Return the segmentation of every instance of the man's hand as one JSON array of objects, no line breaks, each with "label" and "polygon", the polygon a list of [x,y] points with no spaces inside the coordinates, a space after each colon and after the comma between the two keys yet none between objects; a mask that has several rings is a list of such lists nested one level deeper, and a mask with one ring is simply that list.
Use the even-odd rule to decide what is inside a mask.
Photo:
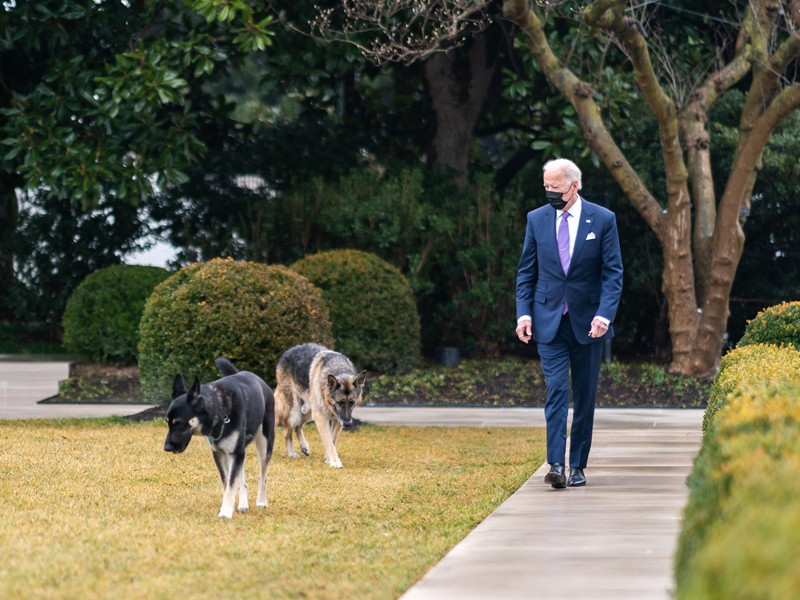
[{"label": "man's hand", "polygon": [[589,333],[589,337],[596,338],[602,337],[608,330],[608,325],[596,318],[594,318],[591,323],[591,328]]},{"label": "man's hand", "polygon": [[524,320],[519,322],[516,328],[516,333],[519,339],[523,342],[527,344],[531,340],[532,336],[532,322],[529,320]]}]

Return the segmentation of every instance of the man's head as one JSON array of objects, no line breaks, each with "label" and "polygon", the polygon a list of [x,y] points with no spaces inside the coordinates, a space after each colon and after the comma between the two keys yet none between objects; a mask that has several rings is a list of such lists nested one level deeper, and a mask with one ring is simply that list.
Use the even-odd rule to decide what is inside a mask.
[{"label": "man's head", "polygon": [[575,202],[578,196],[578,192],[582,187],[582,177],[581,172],[577,165],[570,160],[561,158],[548,161],[543,168],[543,181],[546,192],[554,192],[549,195],[558,200],[556,192],[561,194],[561,202],[554,201],[548,198],[552,205],[559,210],[569,210]]}]

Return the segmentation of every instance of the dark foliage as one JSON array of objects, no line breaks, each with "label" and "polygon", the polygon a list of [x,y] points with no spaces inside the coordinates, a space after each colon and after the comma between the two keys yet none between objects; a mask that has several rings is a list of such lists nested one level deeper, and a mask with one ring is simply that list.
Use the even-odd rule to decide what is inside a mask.
[{"label": "dark foliage", "polygon": [[90,274],[98,270],[121,262],[123,255],[141,247],[139,240],[148,230],[141,209],[111,197],[103,198],[95,208],[85,209],[73,203],[42,194],[31,196],[23,203],[15,239],[15,261],[17,265],[17,276],[12,283],[9,296],[5,299],[10,313],[8,318],[21,322],[42,323],[47,325],[55,338],[60,327],[62,315],[68,299],[79,284]]}]

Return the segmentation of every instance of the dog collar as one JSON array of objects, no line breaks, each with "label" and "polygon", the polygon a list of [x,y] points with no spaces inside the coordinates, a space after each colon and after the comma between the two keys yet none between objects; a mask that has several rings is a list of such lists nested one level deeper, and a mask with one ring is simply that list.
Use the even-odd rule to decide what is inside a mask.
[{"label": "dog collar", "polygon": [[208,435],[207,438],[210,444],[214,444],[222,438],[225,426],[230,422],[230,417],[225,417],[222,424],[219,435],[215,439],[212,435]]}]

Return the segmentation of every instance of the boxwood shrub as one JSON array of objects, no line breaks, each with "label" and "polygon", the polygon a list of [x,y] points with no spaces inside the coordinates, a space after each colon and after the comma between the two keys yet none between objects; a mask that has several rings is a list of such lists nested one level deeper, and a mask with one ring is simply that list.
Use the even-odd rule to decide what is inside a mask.
[{"label": "boxwood shrub", "polygon": [[[763,453],[754,453],[750,470],[739,478],[731,488],[723,517],[710,528],[705,541],[693,558],[677,597],[685,600],[694,599],[747,600],[758,598],[779,600],[798,597],[800,586],[800,514],[796,500],[800,495],[800,458],[796,453],[785,456],[782,460],[763,460]],[[793,438],[796,444],[800,441],[795,429]]]},{"label": "boxwood shrub", "polygon": [[84,360],[119,365],[135,364],[138,352],[138,329],[145,303],[155,286],[169,277],[171,272],[159,267],[132,265],[114,265],[91,273],[77,287],[69,298],[62,318],[63,342],[66,350]]},{"label": "boxwood shrub", "polygon": [[397,268],[373,254],[355,250],[333,250],[308,256],[292,264],[290,268],[304,276],[321,290],[330,313],[336,350],[348,356],[357,368],[396,374],[407,372],[417,367],[421,359],[420,323],[412,290],[405,278]]},{"label": "boxwood shrub", "polygon": [[703,432],[707,432],[716,415],[736,389],[754,383],[787,380],[800,380],[800,353],[791,348],[762,344],[754,344],[737,348],[723,357],[719,371],[713,382],[703,420]]},{"label": "boxwood shrub", "polygon": [[800,351],[800,301],[792,301],[769,307],[758,313],[756,317],[748,322],[744,333],[737,346],[743,346],[753,344],[772,344],[780,346],[790,346]]},{"label": "boxwood shrub", "polygon": [[333,341],[328,313],[320,290],[299,274],[282,266],[270,266],[249,262],[235,262],[229,259],[215,259],[206,263],[198,263],[184,268],[157,286],[145,306],[140,327],[139,365],[141,386],[146,400],[153,403],[169,402],[174,377],[179,371],[188,380],[198,375],[203,382],[220,378],[213,361],[220,355],[228,357],[238,369],[253,371],[274,387],[276,363],[285,350],[300,343],[315,342],[330,346]]},{"label": "boxwood shrub", "polygon": [[[677,598],[775,598],[794,597],[798,588],[797,547],[800,535],[790,525],[800,521],[796,499],[800,490],[800,456],[796,450],[800,445],[800,381],[746,383],[719,413],[706,435],[689,479],[690,495],[685,511],[676,556]],[[794,589],[794,594],[786,595],[786,591]]]}]

